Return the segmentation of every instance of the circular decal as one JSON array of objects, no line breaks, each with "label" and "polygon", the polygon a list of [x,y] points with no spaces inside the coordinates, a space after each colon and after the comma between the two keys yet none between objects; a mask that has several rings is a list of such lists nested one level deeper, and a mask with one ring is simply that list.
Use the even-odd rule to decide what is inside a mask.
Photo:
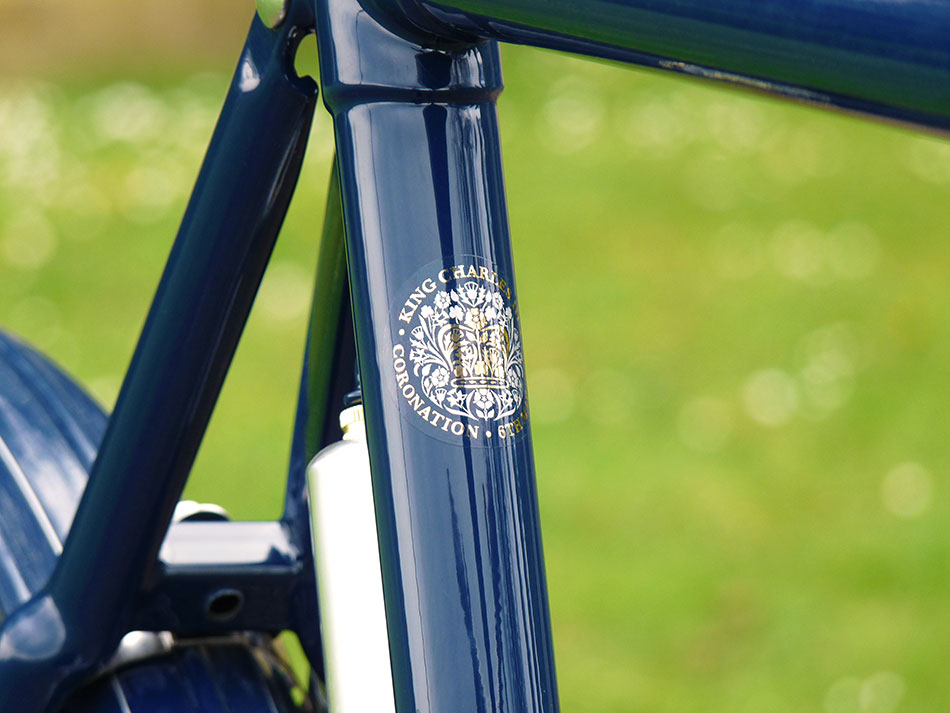
[{"label": "circular decal", "polygon": [[494,440],[515,438],[524,432],[527,424],[524,363],[517,308],[510,282],[476,258],[464,258],[457,264],[446,267],[440,261],[424,268],[404,290],[404,302],[393,311],[393,367],[401,413],[417,426],[442,439],[457,442],[461,439],[488,446]]}]

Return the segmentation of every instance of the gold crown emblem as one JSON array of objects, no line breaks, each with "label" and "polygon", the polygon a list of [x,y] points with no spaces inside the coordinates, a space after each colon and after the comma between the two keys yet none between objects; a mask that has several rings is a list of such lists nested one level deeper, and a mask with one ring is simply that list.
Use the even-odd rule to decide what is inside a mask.
[{"label": "gold crown emblem", "polygon": [[435,295],[418,309],[416,325],[411,328],[409,358],[423,394],[434,404],[448,413],[472,419],[497,420],[509,416],[521,406],[524,393],[524,371],[520,340],[515,315],[497,290],[471,281]]},{"label": "gold crown emblem", "polygon": [[481,324],[473,326],[454,324],[447,332],[447,351],[445,355],[450,366],[451,382],[452,386],[465,389],[485,388],[492,389],[504,389],[508,386],[506,377],[505,336],[500,326],[483,320]]}]

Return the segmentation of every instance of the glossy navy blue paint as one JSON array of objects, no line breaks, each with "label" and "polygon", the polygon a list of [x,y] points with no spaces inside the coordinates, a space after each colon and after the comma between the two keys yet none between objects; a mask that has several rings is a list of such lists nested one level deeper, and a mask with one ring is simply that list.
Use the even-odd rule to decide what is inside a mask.
[{"label": "glossy navy blue paint", "polygon": [[161,657],[137,663],[98,679],[77,693],[59,713],[289,713],[299,710],[288,696],[289,680],[273,659],[273,655],[266,646],[249,643],[200,642],[185,645]]},{"label": "glossy navy blue paint", "polygon": [[[322,74],[337,133],[352,296],[369,435],[398,710],[552,711],[557,704],[529,434],[489,445],[436,438],[402,413],[393,368],[393,315],[420,269],[474,260],[513,280],[494,105],[501,83],[496,46],[485,37],[565,49],[727,81],[808,101],[946,129],[950,122],[950,14],[943,2],[831,0],[710,3],[645,0],[395,0],[365,0],[372,17],[354,0],[317,0]],[[55,710],[67,691],[99,666],[128,627],[162,628],[188,635],[295,627],[319,672],[320,656],[302,469],[313,452],[337,435],[333,415],[348,375],[353,346],[340,249],[339,201],[333,199],[323,246],[333,256],[322,271],[307,353],[285,514],[280,523],[186,523],[174,526],[158,552],[294,187],[317,93],[313,83],[292,76],[295,42],[315,21],[306,1],[294,0],[286,23],[273,32],[255,21],[185,220],[88,484],[86,476],[104,428],[104,416],[65,376],[30,349],[0,336],[0,614],[0,710],[33,713]],[[231,652],[215,647],[200,657],[214,669],[201,671],[190,652],[127,669],[98,700],[95,685],[69,704],[76,713],[122,710],[116,685],[133,711],[184,710],[289,710],[281,683],[275,700],[244,647]],[[220,588],[242,593],[242,608],[226,620],[209,620],[202,606]]]},{"label": "glossy navy blue paint", "polygon": [[312,26],[312,12],[306,3],[296,3],[279,31],[271,31],[255,18],[194,192],[67,539],[49,582],[8,616],[0,630],[0,710],[36,713],[54,709],[68,689],[94,670],[111,652],[131,623],[136,592],[153,590],[162,579],[157,555],[238,340],[297,179],[316,98],[316,84],[293,74],[293,56],[299,34]]},{"label": "glossy navy blue paint", "polygon": [[950,130],[950,5],[934,0],[730,0],[726,3],[696,0],[460,0],[444,2],[428,0],[368,0],[394,17],[393,5],[398,5],[416,31],[446,36],[476,36],[588,54],[725,81],[811,103],[851,110],[943,130]]},{"label": "glossy navy blue paint", "polygon": [[[274,632],[290,628],[296,604],[297,589],[308,561],[292,540],[286,523],[209,521],[176,523],[171,527],[160,552],[161,567],[158,582],[140,597],[136,605],[131,630],[171,631],[184,636],[214,635],[236,630]],[[206,605],[216,592],[229,589],[240,593],[242,604],[235,615],[224,619],[209,617]]]},{"label": "glossy navy blue paint", "polygon": [[348,262],[377,516],[397,710],[401,713],[452,711],[523,713],[558,710],[530,439],[526,432],[516,439],[448,442],[401,414],[392,354],[397,335],[391,319],[406,298],[405,290],[423,266],[447,267],[477,255],[514,283],[494,101],[502,87],[497,45],[488,42],[444,51],[423,48],[384,29],[353,0],[318,2],[318,42],[324,100],[334,116],[346,229]]}]

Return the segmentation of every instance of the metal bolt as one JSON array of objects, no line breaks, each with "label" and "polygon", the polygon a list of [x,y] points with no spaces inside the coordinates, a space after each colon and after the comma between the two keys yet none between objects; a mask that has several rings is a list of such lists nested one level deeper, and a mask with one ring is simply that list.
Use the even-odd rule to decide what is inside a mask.
[{"label": "metal bolt", "polygon": [[256,0],[257,13],[266,26],[273,29],[280,25],[286,17],[287,9],[287,5],[286,0]]}]

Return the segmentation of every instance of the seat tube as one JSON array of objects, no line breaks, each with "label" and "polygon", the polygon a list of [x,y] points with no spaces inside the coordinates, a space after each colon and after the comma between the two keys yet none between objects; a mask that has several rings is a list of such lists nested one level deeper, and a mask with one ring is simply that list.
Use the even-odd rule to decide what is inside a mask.
[{"label": "seat tube", "polygon": [[396,706],[399,713],[456,711],[522,713],[558,710],[524,371],[524,357],[504,191],[495,102],[502,86],[498,49],[494,42],[431,48],[386,29],[354,0],[320,0],[317,4],[321,72],[325,101],[334,116],[357,347],[363,392]]}]

